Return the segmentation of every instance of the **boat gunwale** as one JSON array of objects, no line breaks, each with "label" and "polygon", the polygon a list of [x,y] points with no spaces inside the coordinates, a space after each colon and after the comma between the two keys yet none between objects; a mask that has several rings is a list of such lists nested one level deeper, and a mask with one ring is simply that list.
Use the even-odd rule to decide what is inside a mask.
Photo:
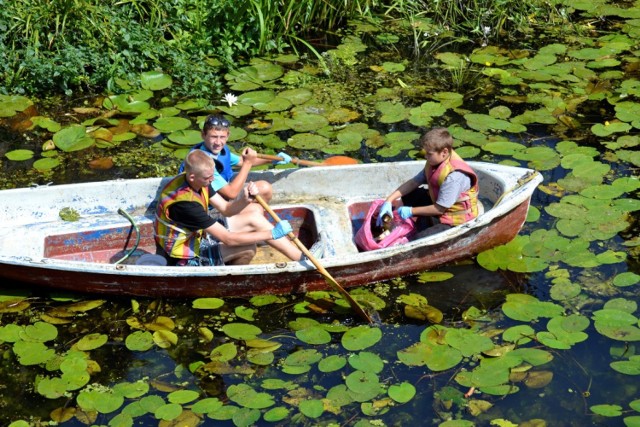
[{"label": "boat gunwale", "polygon": [[[101,264],[84,261],[63,260],[54,258],[45,258],[37,259],[24,256],[14,256],[0,255],[0,263],[17,264],[32,267],[43,267],[66,271],[70,273],[75,272],[109,274],[121,276],[139,276],[168,278],[186,276],[191,277],[260,276],[287,273],[297,273],[316,269],[311,265],[304,265],[299,262],[295,262],[216,267],[180,267]],[[463,236],[470,230],[481,229],[495,219],[507,214],[517,206],[529,200],[535,188],[543,179],[537,171],[537,176],[517,188],[505,188],[503,192],[511,192],[509,196],[472,221],[431,236],[409,242],[401,246],[395,246],[375,251],[354,253],[346,260],[344,255],[322,258],[324,268],[347,267],[358,264],[391,259],[401,253],[410,252],[419,248],[429,248]],[[510,177],[517,181],[513,174],[506,173],[503,166],[480,162],[468,162],[473,166],[481,163],[482,173],[495,174],[509,185],[504,177]],[[158,186],[165,178],[143,178],[143,183]],[[97,183],[65,184],[56,188],[64,190],[63,186],[80,186],[95,187]],[[303,203],[294,205],[309,209],[316,214],[313,205]],[[423,167],[424,162],[410,162],[396,162],[402,165],[407,164]],[[115,182],[125,182],[129,180],[102,181],[105,186]],[[355,165],[353,166],[366,167],[374,167],[379,164]],[[334,169],[334,165],[312,169]],[[525,168],[519,168],[524,174],[533,170]],[[287,170],[275,170],[275,176],[282,172]],[[350,198],[349,203],[357,202],[356,198]],[[363,194],[362,200],[372,200]],[[299,171],[312,170],[308,169],[298,169]],[[288,206],[284,204],[277,207]]]}]

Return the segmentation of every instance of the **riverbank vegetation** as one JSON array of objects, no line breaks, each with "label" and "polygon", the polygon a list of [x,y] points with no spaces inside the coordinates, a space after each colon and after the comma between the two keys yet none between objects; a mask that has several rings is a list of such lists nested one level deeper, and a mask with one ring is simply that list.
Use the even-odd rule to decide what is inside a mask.
[{"label": "riverbank vegetation", "polygon": [[546,1],[523,2],[511,0],[477,0],[463,3],[443,1],[429,2],[418,0],[347,0],[339,2],[322,2],[311,0],[287,0],[279,2],[268,0],[180,0],[170,1],[148,0],[99,1],[95,0],[25,0],[20,2],[2,1],[0,12],[0,50],[2,54],[0,65],[0,93],[43,96],[59,94],[99,93],[119,90],[118,80],[132,81],[141,72],[156,70],[171,75],[179,84],[173,85],[174,95],[200,96],[223,91],[223,73],[242,65],[250,58],[293,49],[316,55],[331,45],[328,35],[346,28],[356,20],[377,32],[374,42],[382,49],[409,49],[418,58],[444,45],[455,43],[461,48],[476,47],[491,40],[507,41],[530,32],[534,23],[565,16]]}]

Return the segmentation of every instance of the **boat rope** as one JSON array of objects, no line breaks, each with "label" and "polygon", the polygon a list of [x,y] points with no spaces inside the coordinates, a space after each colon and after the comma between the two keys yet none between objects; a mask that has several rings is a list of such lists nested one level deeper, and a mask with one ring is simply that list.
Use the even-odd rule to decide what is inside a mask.
[{"label": "boat rope", "polygon": [[532,180],[540,174],[536,171],[530,171],[525,174],[520,178],[518,180],[516,184],[511,188],[503,193],[493,205],[496,206],[509,194]]},{"label": "boat rope", "polygon": [[[133,218],[125,211],[121,208],[119,208],[118,213],[128,219],[136,233],[136,241],[134,245],[122,258],[115,262],[115,265],[117,265],[129,258],[133,252],[135,252],[139,244],[140,240],[140,231],[138,226],[135,222]],[[125,248],[126,250],[126,243]]]}]

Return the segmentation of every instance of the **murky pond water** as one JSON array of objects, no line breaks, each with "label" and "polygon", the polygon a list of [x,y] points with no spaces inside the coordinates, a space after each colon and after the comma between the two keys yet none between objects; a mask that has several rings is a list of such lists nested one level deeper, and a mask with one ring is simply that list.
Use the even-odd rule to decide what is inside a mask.
[{"label": "murky pond water", "polygon": [[[274,61],[241,70],[230,91],[247,75],[278,74],[251,90],[236,90],[246,101],[226,106],[218,100],[177,100],[161,107],[162,92],[141,91],[108,98],[117,108],[98,101],[94,113],[58,118],[60,129],[46,130],[48,111],[24,112],[1,122],[0,153],[26,157],[2,162],[0,187],[171,175],[198,133],[198,124],[210,111],[222,111],[234,120],[231,145],[237,149],[247,144],[269,154],[285,148],[291,154],[318,160],[333,155],[349,155],[369,163],[417,158],[417,137],[432,126],[449,126],[464,158],[518,164],[540,170],[545,180],[532,199],[531,219],[512,244],[459,265],[442,267],[432,276],[416,275],[358,289],[382,301],[379,323],[369,328],[326,295],[303,295],[223,301],[211,308],[212,301],[123,299],[82,296],[33,295],[19,283],[2,284],[7,296],[0,301],[0,424],[23,419],[42,426],[51,418],[69,426],[190,425],[285,425],[572,426],[640,426],[638,283],[638,127],[634,68],[639,40],[631,20],[616,36],[591,37],[588,48],[573,37],[554,37],[533,51],[484,46],[466,54],[447,52],[410,70],[401,69],[401,58],[372,54],[351,64],[338,62],[330,79],[317,72],[300,77],[297,69]],[[444,315],[438,325],[406,316],[407,302],[429,304]],[[78,126],[93,139],[91,147],[80,149],[59,133]],[[473,76],[473,92],[455,91],[455,63]],[[132,110],[150,99],[148,109]],[[625,62],[612,64],[610,55]]]}]

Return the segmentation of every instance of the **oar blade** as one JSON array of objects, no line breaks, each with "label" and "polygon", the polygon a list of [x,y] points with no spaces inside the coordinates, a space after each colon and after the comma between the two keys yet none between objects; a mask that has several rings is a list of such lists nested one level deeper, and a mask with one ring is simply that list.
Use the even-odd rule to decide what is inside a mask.
[{"label": "oar blade", "polygon": [[328,158],[322,162],[323,165],[332,166],[358,164],[359,162],[358,160],[347,156],[333,156]]}]

